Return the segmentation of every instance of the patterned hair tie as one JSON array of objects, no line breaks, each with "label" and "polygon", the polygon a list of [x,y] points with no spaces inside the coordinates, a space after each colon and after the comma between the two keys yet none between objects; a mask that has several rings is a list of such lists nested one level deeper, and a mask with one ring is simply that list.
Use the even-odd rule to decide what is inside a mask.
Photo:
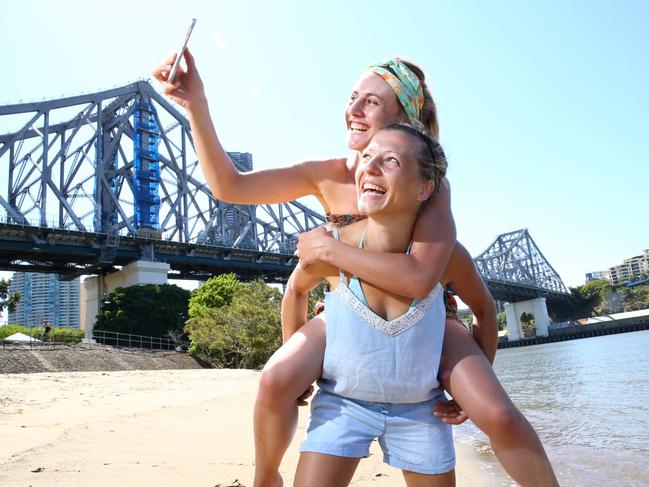
[{"label": "patterned hair tie", "polygon": [[423,90],[419,79],[402,61],[397,58],[391,58],[380,63],[370,64],[369,69],[380,76],[390,85],[400,102],[411,122],[416,127],[420,125],[419,117],[424,104],[424,99]]}]

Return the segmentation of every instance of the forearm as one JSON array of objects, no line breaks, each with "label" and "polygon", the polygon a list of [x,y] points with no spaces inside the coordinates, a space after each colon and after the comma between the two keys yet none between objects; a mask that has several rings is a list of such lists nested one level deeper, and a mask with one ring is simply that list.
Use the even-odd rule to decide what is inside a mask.
[{"label": "forearm", "polygon": [[239,201],[233,201],[237,195],[231,190],[236,188],[237,179],[241,176],[233,165],[228,155],[220,143],[210,115],[207,101],[203,99],[200,103],[193,105],[188,111],[195,148],[200,166],[210,189],[214,197],[232,203],[243,203]]},{"label": "forearm", "polygon": [[291,286],[289,281],[282,300],[281,313],[282,335],[284,343],[307,321],[308,299],[308,292],[298,290]]},{"label": "forearm", "polygon": [[413,243],[410,254],[392,253],[384,253],[365,251],[331,238],[327,238],[319,249],[319,259],[344,270],[377,287],[406,297],[425,298],[440,281],[456,243],[456,230],[450,207],[450,189],[446,180],[444,186],[418,217],[412,236]]},{"label": "forearm", "polygon": [[[427,296],[440,279],[432,274],[438,270],[428,262],[420,262],[415,255],[400,253],[384,253],[364,250],[352,245],[348,245],[338,240],[332,239],[321,259],[336,267],[344,270],[377,287],[398,295],[422,299]],[[427,268],[422,272],[422,266]]]},{"label": "forearm", "polygon": [[474,338],[485,354],[489,362],[493,364],[497,348],[498,340],[498,331],[496,310],[495,306],[474,311],[475,320],[472,329]]}]

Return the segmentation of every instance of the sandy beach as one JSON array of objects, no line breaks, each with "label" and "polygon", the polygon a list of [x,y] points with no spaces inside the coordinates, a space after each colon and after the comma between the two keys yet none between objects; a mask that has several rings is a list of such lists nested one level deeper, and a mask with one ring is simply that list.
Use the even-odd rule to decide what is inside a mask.
[{"label": "sandy beach", "polygon": [[[0,485],[8,486],[186,486],[207,487],[237,485],[251,486],[253,474],[252,411],[259,371],[201,369],[95,372],[67,372],[0,375]],[[351,486],[404,486],[400,472],[382,463],[381,451],[375,441],[370,458],[361,461]],[[457,445],[457,486],[489,487],[496,485],[482,469],[477,455],[463,445]],[[298,458],[298,446],[303,437],[309,408],[301,408],[297,435],[281,467],[286,486],[291,485]]]}]

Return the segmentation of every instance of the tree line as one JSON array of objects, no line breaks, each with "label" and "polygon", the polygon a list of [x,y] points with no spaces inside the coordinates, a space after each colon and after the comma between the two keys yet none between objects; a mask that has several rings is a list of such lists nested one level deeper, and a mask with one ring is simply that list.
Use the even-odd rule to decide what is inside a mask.
[{"label": "tree line", "polygon": [[[93,329],[152,336],[168,337],[180,344],[189,342],[189,352],[217,367],[236,368],[260,368],[282,343],[280,315],[282,294],[277,288],[269,286],[261,279],[246,283],[239,281],[234,274],[223,274],[207,280],[192,292],[171,284],[134,286],[116,289],[107,295],[102,302],[102,310]],[[312,316],[314,303],[323,297],[323,287],[311,295],[309,301],[309,316]]]}]

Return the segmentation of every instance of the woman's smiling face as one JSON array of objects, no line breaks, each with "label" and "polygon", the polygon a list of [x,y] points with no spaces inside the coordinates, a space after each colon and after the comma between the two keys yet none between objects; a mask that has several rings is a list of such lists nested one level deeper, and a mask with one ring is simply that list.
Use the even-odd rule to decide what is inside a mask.
[{"label": "woman's smiling face", "polygon": [[356,171],[356,182],[359,210],[369,216],[383,214],[397,215],[406,212],[416,212],[422,202],[426,200],[432,192],[433,184],[431,180],[422,180],[417,157],[417,149],[419,142],[412,135],[400,130],[388,129],[381,130],[374,136],[362,155]]},{"label": "woman's smiling face", "polygon": [[353,150],[362,151],[366,148],[376,133],[389,124],[397,122],[404,118],[405,114],[393,90],[383,78],[368,70],[361,77],[353,88],[345,113],[348,138],[348,147]]}]

